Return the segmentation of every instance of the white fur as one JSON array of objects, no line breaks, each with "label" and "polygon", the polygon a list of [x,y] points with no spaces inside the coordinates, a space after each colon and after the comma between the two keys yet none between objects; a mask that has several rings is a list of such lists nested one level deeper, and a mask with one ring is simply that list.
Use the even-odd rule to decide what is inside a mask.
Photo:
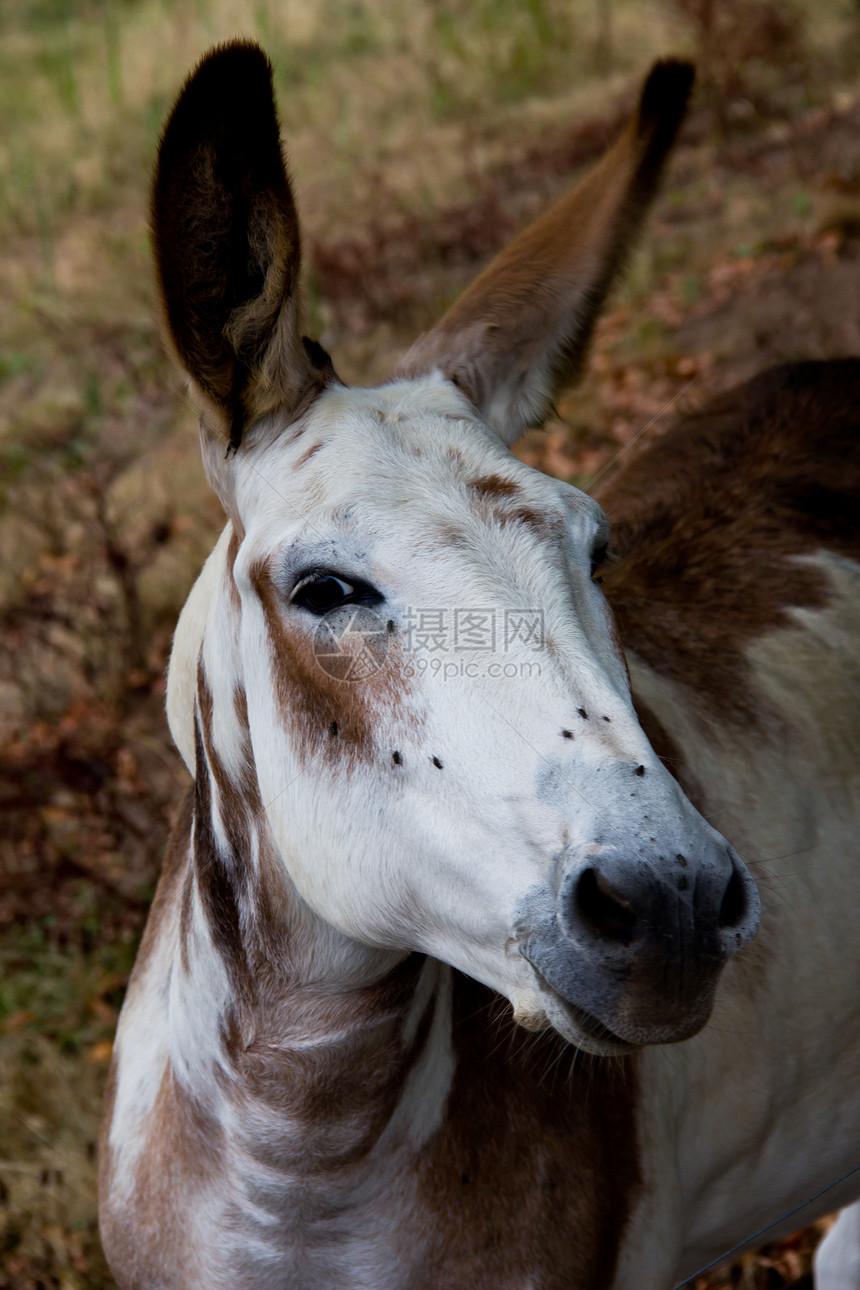
[{"label": "white fur", "polygon": [[[591,545],[604,522],[596,505],[581,492],[524,467],[471,415],[456,390],[436,376],[370,390],[332,388],[321,397],[286,445],[261,433],[261,446],[236,460],[233,501],[246,530],[233,570],[242,600],[240,667],[248,704],[254,759],[272,833],[292,879],[307,904],[327,923],[365,944],[422,950],[484,981],[527,1011],[543,1011],[529,965],[507,950],[520,901],[546,877],[551,859],[568,840],[588,842],[597,819],[609,818],[622,836],[636,826],[635,803],[601,798],[593,772],[605,766],[645,764],[656,794],[665,793],[665,815],[679,815],[677,789],[644,738],[632,708],[624,669],[609,642],[604,601],[587,574]],[[427,608],[492,607],[501,619],[506,611],[541,606],[555,648],[538,653],[539,677],[420,675],[394,715],[381,713],[374,734],[376,764],[344,774],[320,764],[307,770],[282,719],[265,618],[248,573],[261,558],[283,573],[283,611],[293,630],[312,633],[315,623],[288,606],[292,572],[321,561],[383,588],[392,611]],[[551,550],[519,526],[500,529],[475,515],[466,495],[467,480],[496,472],[515,481],[534,509],[565,524],[569,537],[566,551]],[[557,767],[564,793],[548,804],[535,790],[548,765]],[[294,465],[309,443],[321,438],[330,444],[297,471]],[[446,526],[458,526],[468,535],[468,554],[445,540]],[[705,825],[687,806],[690,846]],[[533,663],[532,650],[511,648],[505,661]],[[404,758],[401,774],[389,773],[392,748]],[[563,744],[561,727],[576,724],[577,740]],[[589,724],[577,719],[577,705],[595,713]],[[445,764],[441,776],[430,761],[434,754]],[[593,784],[585,797],[578,784]]]},{"label": "white fur", "polygon": [[814,1263],[816,1290],[860,1290],[860,1202],[855,1202],[840,1213],[835,1224],[826,1234],[816,1251]]},{"label": "white fur", "polygon": [[224,586],[227,551],[233,526],[228,522],[198,576],[181,612],[174,635],[167,680],[166,707],[171,735],[192,777],[195,769],[194,708],[198,663],[207,617],[219,587]]}]

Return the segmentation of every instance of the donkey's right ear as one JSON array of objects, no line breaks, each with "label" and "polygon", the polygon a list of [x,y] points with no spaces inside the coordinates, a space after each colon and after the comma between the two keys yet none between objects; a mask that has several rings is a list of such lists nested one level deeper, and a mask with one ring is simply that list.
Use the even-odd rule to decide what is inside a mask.
[{"label": "donkey's right ear", "polygon": [[260,48],[253,43],[236,42],[214,49],[201,62],[182,89],[161,139],[152,195],[152,222],[156,265],[170,340],[192,383],[192,392],[200,406],[210,462],[239,446],[250,422],[280,407],[293,415],[325,376],[312,360],[317,350],[304,344],[301,332],[299,224],[281,150],[270,63]]}]

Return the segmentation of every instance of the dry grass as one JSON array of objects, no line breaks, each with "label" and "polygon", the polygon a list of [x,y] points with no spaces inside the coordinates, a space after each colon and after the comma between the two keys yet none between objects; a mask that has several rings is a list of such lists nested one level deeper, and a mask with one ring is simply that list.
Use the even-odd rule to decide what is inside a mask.
[{"label": "dry grass", "polygon": [[[5,0],[0,15],[0,624],[0,792],[5,824],[0,853],[0,1290],[111,1286],[94,1231],[95,1133],[112,1029],[182,776],[161,716],[162,676],[173,621],[221,520],[199,470],[194,422],[159,347],[148,267],[147,186],[158,129],[179,83],[206,46],[239,33],[261,38],[271,52],[306,229],[310,322],[349,379],[384,377],[397,355],[518,225],[569,184],[608,138],[636,79],[656,54],[693,50],[698,36],[669,0],[479,0],[465,7],[450,0],[178,0]],[[857,22],[840,0],[826,0],[798,47],[790,75],[753,50],[720,107],[699,103],[656,218],[600,334],[589,379],[560,409],[562,419],[527,438],[521,454],[546,469],[585,483],[678,394],[687,401],[773,357],[844,352],[859,347],[860,112],[852,84]],[[805,1239],[757,1261],[747,1260],[718,1284],[776,1288],[805,1270],[810,1242]]]}]

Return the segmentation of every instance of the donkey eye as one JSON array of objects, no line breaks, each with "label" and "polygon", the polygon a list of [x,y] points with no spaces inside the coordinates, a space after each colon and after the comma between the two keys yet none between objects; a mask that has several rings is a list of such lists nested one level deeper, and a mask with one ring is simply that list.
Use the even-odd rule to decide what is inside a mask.
[{"label": "donkey eye", "polygon": [[[593,548],[591,556],[590,576],[594,579],[596,575],[606,561],[608,553],[608,543],[604,541]],[[598,582],[603,580],[598,578]]]},{"label": "donkey eye", "polygon": [[298,586],[292,597],[291,603],[320,616],[347,603],[359,603],[370,604],[379,603],[382,598],[369,584],[355,580],[348,580],[333,573],[320,573],[309,577]]}]

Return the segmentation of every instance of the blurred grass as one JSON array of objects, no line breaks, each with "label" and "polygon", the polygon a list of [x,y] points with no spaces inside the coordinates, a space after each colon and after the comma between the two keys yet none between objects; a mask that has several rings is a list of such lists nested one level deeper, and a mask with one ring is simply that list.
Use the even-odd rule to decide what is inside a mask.
[{"label": "blurred grass", "polygon": [[80,883],[76,900],[81,916],[73,941],[57,935],[57,920],[53,915],[7,932],[0,947],[0,1190],[0,1284],[7,1286],[53,1285],[71,1288],[112,1285],[99,1250],[94,1206],[98,1123],[98,1091],[106,1070],[117,1012],[133,958],[138,933],[126,920],[106,927],[92,888]]},{"label": "blurred grass", "polygon": [[[95,1230],[95,1138],[113,1025],[182,775],[161,718],[163,669],[175,616],[221,520],[199,468],[194,418],[175,390],[181,383],[162,355],[151,291],[147,218],[149,174],[163,117],[185,75],[210,44],[240,34],[261,39],[271,56],[305,226],[310,319],[347,379],[376,379],[508,235],[565,186],[603,145],[634,82],[658,54],[694,51],[696,32],[668,0],[286,0],[4,0],[0,12],[0,615],[0,801],[6,822],[0,850],[0,1290],[110,1286]],[[803,68],[782,68],[752,53],[718,113],[698,110],[658,211],[599,335],[590,381],[561,407],[564,420],[527,439],[523,456],[584,483],[693,378],[701,390],[733,353],[766,358],[782,340],[750,341],[743,319],[783,275],[818,254],[821,228],[850,229],[860,190],[860,154],[849,141],[836,150],[827,140],[855,137],[856,12],[846,0],[807,2]],[[743,1285],[775,1286],[773,1269],[747,1263]],[[721,331],[711,320],[729,297],[746,302]]]}]

